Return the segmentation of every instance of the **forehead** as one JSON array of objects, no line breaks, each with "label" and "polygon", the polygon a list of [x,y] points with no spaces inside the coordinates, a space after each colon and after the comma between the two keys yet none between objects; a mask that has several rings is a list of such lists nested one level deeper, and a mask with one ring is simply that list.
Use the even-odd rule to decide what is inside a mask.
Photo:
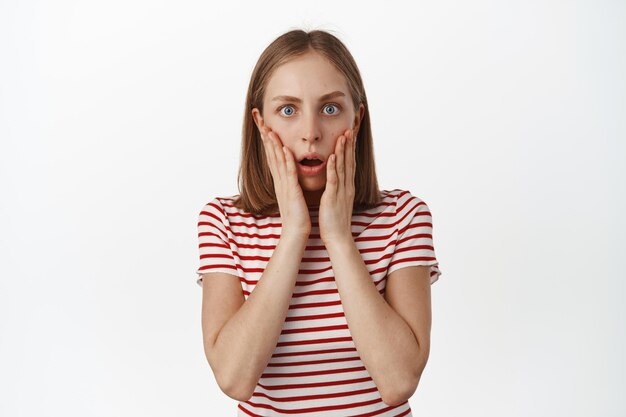
[{"label": "forehead", "polygon": [[276,95],[289,95],[306,99],[307,97],[316,99],[320,96],[331,91],[339,90],[344,92],[348,98],[349,96],[348,86],[344,75],[336,69],[334,65],[324,57],[317,53],[306,53],[308,54],[293,59],[277,68],[270,78],[266,87],[265,101]]}]

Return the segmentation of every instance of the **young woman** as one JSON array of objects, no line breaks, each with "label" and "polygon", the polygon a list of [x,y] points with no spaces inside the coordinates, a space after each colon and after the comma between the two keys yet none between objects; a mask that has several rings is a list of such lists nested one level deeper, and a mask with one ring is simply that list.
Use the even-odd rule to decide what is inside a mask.
[{"label": "young woman", "polygon": [[361,76],[353,58],[340,39],[324,31],[292,30],[275,39],[261,55],[250,80],[245,111],[238,196],[216,197],[201,209],[198,225],[200,260],[197,283],[203,287],[202,324],[205,354],[218,384],[226,395],[239,401],[238,416],[412,416],[408,400],[415,391],[429,356],[431,321],[430,285],[441,275],[433,246],[431,213],[425,202],[404,189],[378,190],[368,106]]}]

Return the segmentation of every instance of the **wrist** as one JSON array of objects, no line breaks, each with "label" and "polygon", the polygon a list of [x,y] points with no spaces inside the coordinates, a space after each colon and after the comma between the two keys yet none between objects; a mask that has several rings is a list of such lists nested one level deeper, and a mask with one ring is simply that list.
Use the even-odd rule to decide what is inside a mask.
[{"label": "wrist", "polygon": [[285,242],[289,245],[305,245],[308,239],[309,233],[301,232],[286,232],[281,234],[279,241],[281,242]]},{"label": "wrist", "polygon": [[323,239],[324,244],[328,250],[335,248],[350,247],[355,245],[355,242],[351,233],[349,234],[345,234],[338,236],[334,236]]}]

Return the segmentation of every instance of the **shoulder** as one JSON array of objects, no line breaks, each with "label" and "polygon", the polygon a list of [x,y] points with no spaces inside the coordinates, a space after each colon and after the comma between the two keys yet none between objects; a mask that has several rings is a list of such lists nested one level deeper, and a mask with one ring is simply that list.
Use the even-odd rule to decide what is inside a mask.
[{"label": "shoulder", "polygon": [[222,221],[239,210],[233,203],[237,195],[232,196],[215,196],[209,201],[203,205],[200,211],[200,216],[208,216],[216,218]]},{"label": "shoulder", "polygon": [[234,196],[228,196],[224,197],[216,196],[202,206],[198,216],[198,229],[200,235],[209,235],[217,233],[225,240],[233,222],[233,216],[236,216],[238,210],[233,204]]},{"label": "shoulder", "polygon": [[365,212],[374,213],[380,213],[384,212],[388,214],[391,213],[400,213],[408,209],[414,208],[414,207],[425,204],[423,200],[413,194],[409,190],[403,189],[382,189],[379,190],[381,198],[379,204],[366,210]]},{"label": "shoulder", "polygon": [[401,233],[408,228],[413,227],[417,224],[427,223],[431,222],[431,215],[429,207],[423,199],[406,189],[394,189],[388,191],[388,199],[392,202],[393,222]]},{"label": "shoulder", "polygon": [[409,190],[405,189],[394,189],[390,190],[380,190],[383,196],[383,200],[391,201],[395,205],[395,209],[396,213],[400,213],[417,208],[427,206],[424,200],[418,196],[414,194]]}]

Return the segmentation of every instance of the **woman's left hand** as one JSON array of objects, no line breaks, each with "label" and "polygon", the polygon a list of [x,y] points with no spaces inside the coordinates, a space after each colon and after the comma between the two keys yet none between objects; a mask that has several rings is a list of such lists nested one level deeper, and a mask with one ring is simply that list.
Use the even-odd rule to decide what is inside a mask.
[{"label": "woman's left hand", "polygon": [[355,188],[354,180],[356,168],[354,129],[347,129],[337,140],[334,154],[329,157],[326,168],[327,180],[325,189],[320,199],[319,216],[319,223],[320,237],[325,244],[338,239],[352,239],[352,230],[351,225]]}]

